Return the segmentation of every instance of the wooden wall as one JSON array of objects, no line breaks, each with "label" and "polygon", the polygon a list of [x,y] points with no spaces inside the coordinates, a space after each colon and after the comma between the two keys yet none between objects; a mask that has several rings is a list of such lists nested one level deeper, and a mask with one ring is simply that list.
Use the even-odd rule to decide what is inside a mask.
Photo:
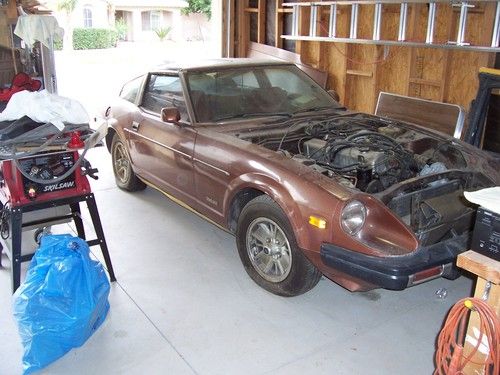
[{"label": "wooden wall", "polygon": [[[381,46],[325,42],[295,41],[295,52],[300,54],[303,62],[328,72],[328,87],[337,91],[343,104],[353,109],[373,113],[379,92],[384,91],[461,105],[468,110],[471,100],[475,97],[478,83],[477,72],[481,66],[494,67],[495,53],[431,48],[416,48],[404,46]],[[270,7],[265,0],[236,0],[236,56],[246,57],[249,40],[265,44],[267,40],[273,40],[276,47],[283,48],[285,41],[279,37],[289,22],[286,17],[291,17],[291,9],[282,6],[283,0],[271,0],[275,7]],[[488,44],[491,38],[496,3],[489,3],[470,10],[467,25],[467,41],[473,44]],[[456,39],[459,9],[452,10],[447,4],[438,4],[434,38],[434,42],[445,42]],[[409,9],[407,31],[408,40],[425,42],[428,8],[426,4],[410,4]],[[383,5],[381,39],[397,39],[399,24],[399,5]],[[358,17],[358,38],[372,39],[374,5],[361,5]],[[337,6],[337,37],[349,37],[351,6]],[[326,6],[318,18],[318,35],[327,36],[329,11]],[[300,30],[301,35],[307,35],[309,28],[309,15],[306,7],[301,13]],[[266,17],[274,17],[274,30],[266,30]],[[274,33],[274,38],[266,37],[266,33]]]},{"label": "wooden wall", "polygon": [[15,23],[17,16],[16,4],[15,0],[10,0],[7,6],[0,6],[0,88],[11,83],[13,77],[17,70],[17,66],[14,66],[14,57],[12,47],[10,27]]}]

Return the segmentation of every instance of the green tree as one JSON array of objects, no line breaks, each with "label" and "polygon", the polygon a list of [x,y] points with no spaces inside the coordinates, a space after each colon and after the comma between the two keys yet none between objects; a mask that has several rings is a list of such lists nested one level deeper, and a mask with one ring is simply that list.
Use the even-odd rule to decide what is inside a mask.
[{"label": "green tree", "polygon": [[182,9],[182,13],[186,15],[192,13],[198,13],[205,14],[210,20],[211,16],[211,0],[187,0],[188,4],[188,6]]},{"label": "green tree", "polygon": [[64,49],[69,49],[69,50],[73,49],[73,42],[72,33],[73,35],[72,15],[76,7],[78,0],[59,0],[57,4],[57,9],[64,12],[66,16],[66,23],[64,39]]}]

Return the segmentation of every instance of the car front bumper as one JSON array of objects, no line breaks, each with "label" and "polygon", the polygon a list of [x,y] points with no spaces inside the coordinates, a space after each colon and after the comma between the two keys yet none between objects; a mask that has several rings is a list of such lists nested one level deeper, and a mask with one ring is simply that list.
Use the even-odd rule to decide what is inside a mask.
[{"label": "car front bumper", "polygon": [[402,290],[410,286],[417,284],[439,277],[447,277],[452,278],[456,274],[455,263],[457,255],[468,249],[470,234],[466,233],[445,241],[425,247],[421,247],[408,255],[381,257],[371,256],[353,251],[328,243],[322,244],[320,252],[322,262],[329,267],[379,287],[394,290]]}]

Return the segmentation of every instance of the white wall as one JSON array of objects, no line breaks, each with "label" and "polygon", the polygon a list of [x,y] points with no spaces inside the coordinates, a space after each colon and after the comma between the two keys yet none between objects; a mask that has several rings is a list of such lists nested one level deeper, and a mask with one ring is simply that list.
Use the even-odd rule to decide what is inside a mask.
[{"label": "white wall", "polygon": [[108,17],[108,6],[106,2],[102,0],[79,0],[72,16],[73,23],[73,27],[78,28],[84,27],[84,8],[89,7],[92,11],[92,28],[110,28]]},{"label": "white wall", "polygon": [[205,15],[201,14],[189,14],[191,15],[181,17],[181,23],[182,29],[181,36],[183,40],[189,40],[187,41],[196,40],[211,40],[211,32],[210,23],[208,19]]},{"label": "white wall", "polygon": [[[158,41],[159,39],[154,30],[142,30],[142,12],[151,10],[153,9],[139,8],[129,8],[128,11],[131,11],[131,18],[127,17],[126,21],[129,26],[129,36],[131,41]],[[182,39],[182,26],[180,10],[178,9],[171,9],[167,10],[161,10],[160,23],[163,27],[171,26],[172,30],[166,38],[177,41]]]}]

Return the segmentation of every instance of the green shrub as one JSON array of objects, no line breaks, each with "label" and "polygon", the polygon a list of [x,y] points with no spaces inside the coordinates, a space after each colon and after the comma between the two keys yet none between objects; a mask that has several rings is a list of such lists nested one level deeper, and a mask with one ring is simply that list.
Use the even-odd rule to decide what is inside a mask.
[{"label": "green shrub", "polygon": [[75,28],[73,31],[73,47],[75,50],[94,49],[101,49],[115,47],[117,43],[118,38],[118,34],[115,30],[109,29],[87,28]]},{"label": "green shrub", "polygon": [[154,30],[160,40],[161,41],[162,41],[167,37],[170,32],[172,28],[172,27],[168,26],[170,27],[162,27]]},{"label": "green shrub", "polygon": [[121,19],[117,19],[115,22],[115,29],[117,33],[119,41],[120,40],[125,40],[127,35],[128,29],[128,25],[127,25],[125,20]]}]

